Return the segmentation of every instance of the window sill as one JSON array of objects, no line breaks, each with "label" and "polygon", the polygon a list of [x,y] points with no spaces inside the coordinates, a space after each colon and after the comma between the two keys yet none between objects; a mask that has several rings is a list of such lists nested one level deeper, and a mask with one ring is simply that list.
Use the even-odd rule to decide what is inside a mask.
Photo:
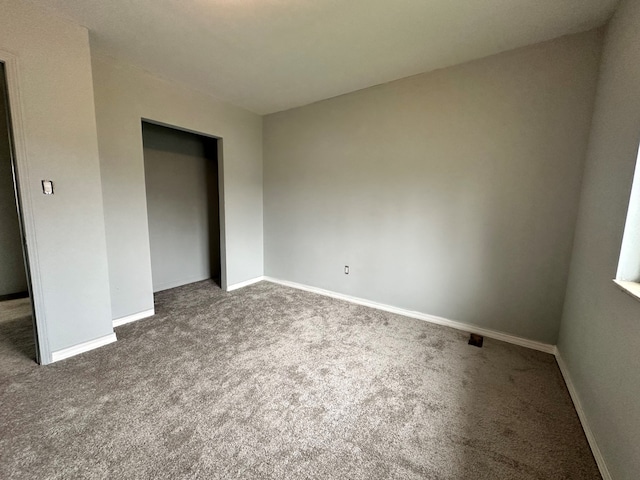
[{"label": "window sill", "polygon": [[640,301],[640,283],[620,280],[614,279],[613,282],[623,291],[637,300]]}]

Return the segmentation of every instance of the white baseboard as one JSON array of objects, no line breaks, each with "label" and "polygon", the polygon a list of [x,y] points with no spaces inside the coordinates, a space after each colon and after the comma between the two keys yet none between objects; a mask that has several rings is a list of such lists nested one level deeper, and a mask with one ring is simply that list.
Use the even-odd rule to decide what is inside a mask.
[{"label": "white baseboard", "polygon": [[93,340],[92,340],[60,350],[52,352],[52,362],[56,362],[106,345],[118,341],[115,332]]},{"label": "white baseboard", "polygon": [[594,435],[588,423],[585,413],[583,409],[577,392],[570,377],[568,369],[559,351],[556,348],[556,360],[563,377],[586,436],[603,480],[612,480],[612,477],[608,469],[603,456],[598,446]]},{"label": "white baseboard", "polygon": [[260,276],[248,280],[231,285],[227,286],[227,287],[226,291],[229,292],[257,283],[263,280],[265,280],[265,276]]},{"label": "white baseboard", "polygon": [[330,297],[392,313],[437,324],[499,340],[551,354],[555,353],[555,346],[527,339],[506,333],[476,326],[436,316],[379,303],[364,299],[298,283],[281,280],[266,276],[263,279],[270,282]]},{"label": "white baseboard", "polygon": [[118,318],[113,320],[113,327],[115,328],[125,324],[129,323],[155,315],[155,311],[153,308],[151,309],[134,314],[123,317]]}]

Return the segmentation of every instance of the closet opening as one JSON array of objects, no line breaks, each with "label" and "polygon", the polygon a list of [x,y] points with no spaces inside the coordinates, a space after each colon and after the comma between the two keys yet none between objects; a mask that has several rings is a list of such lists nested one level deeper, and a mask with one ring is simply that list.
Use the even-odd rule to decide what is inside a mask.
[{"label": "closet opening", "polygon": [[153,288],[153,293],[210,278],[220,287],[224,287],[223,249],[221,222],[221,200],[222,172],[219,150],[221,139],[158,124],[142,120],[142,130],[146,194]]}]

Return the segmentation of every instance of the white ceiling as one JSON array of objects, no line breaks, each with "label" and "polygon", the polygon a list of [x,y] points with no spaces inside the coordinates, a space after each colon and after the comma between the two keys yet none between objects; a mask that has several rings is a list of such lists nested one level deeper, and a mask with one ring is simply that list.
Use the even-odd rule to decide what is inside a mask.
[{"label": "white ceiling", "polygon": [[276,112],[393,80],[459,63],[601,25],[610,17],[619,0],[164,0],[28,0],[90,29],[93,49],[139,66],[162,77],[184,84],[260,114]]}]

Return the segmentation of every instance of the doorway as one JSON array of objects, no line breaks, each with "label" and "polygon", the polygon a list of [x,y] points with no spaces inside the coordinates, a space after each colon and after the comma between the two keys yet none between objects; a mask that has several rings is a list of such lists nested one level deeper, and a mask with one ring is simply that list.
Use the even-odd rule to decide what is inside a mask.
[{"label": "doorway", "polygon": [[222,274],[221,261],[220,182],[218,153],[219,139],[143,121],[142,130],[147,207],[153,288],[153,293],[202,280],[211,279],[220,287]]},{"label": "doorway", "polygon": [[21,217],[14,158],[12,131],[5,64],[0,61],[0,275],[0,361],[4,367],[11,367],[12,363],[22,361],[26,357],[39,363],[35,320],[30,294],[30,280],[27,266],[25,246]]}]

